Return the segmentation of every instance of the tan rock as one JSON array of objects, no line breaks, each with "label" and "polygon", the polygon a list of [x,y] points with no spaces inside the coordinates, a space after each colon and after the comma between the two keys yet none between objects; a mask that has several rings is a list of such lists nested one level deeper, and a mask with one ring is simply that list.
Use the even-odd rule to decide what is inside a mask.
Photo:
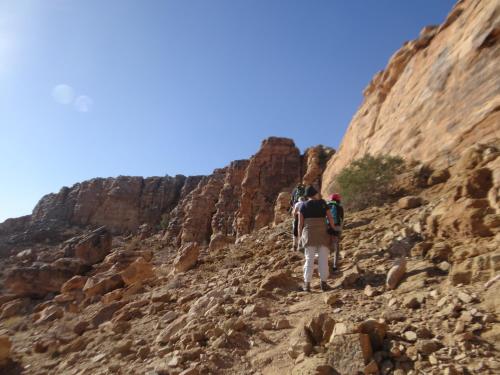
[{"label": "tan rock", "polygon": [[312,317],[305,325],[306,329],[309,333],[311,338],[314,345],[320,345],[328,342],[332,334],[335,324],[335,322],[331,316],[327,313],[321,313]]},{"label": "tan rock", "polygon": [[[494,41],[497,6],[496,1],[477,2],[469,0],[458,4],[442,27],[425,28],[418,39],[406,43],[391,57],[385,70],[376,74],[364,92],[364,100],[351,122],[337,153],[330,160],[323,176],[322,194],[326,194],[332,190],[335,176],[353,160],[367,153],[376,154],[381,153],[398,154],[408,159],[419,160],[429,164],[435,169],[447,167],[449,162],[464,153],[468,146],[496,139],[500,115],[496,109],[498,105],[498,92],[496,88],[500,86],[500,76],[494,53],[497,43],[487,44],[490,39]],[[475,102],[470,98],[479,98]]]},{"label": "tan rock", "polygon": [[378,321],[374,319],[367,319],[358,325],[356,331],[363,334],[367,334],[370,338],[371,346],[374,351],[381,350],[383,345],[383,341],[386,336],[387,330],[388,332],[388,327],[386,323],[382,321]]},{"label": "tan rock", "polygon": [[276,288],[291,291],[295,291],[299,290],[299,284],[298,280],[291,276],[291,272],[288,270],[280,270],[282,271],[277,271],[270,274],[265,277],[260,286],[261,289],[271,291]]},{"label": "tan rock", "polygon": [[274,214],[273,225],[277,225],[283,222],[290,217],[290,210],[291,192],[285,191],[287,192],[279,192],[274,208]]},{"label": "tan rock", "polygon": [[83,291],[86,295],[88,297],[103,295],[111,291],[122,287],[124,283],[121,275],[114,273],[111,271],[104,274],[100,274],[89,278],[86,282],[84,286]]},{"label": "tan rock", "polygon": [[155,275],[153,270],[153,266],[141,257],[139,257],[123,271],[120,273],[121,277],[126,285],[128,286],[137,282],[146,280],[154,277]]},{"label": "tan rock", "polygon": [[402,198],[398,200],[398,204],[399,208],[404,209],[410,209],[418,207],[422,205],[423,201],[421,197],[415,196],[408,196]]},{"label": "tan rock", "polygon": [[64,311],[60,307],[52,305],[42,310],[38,318],[35,323],[39,324],[49,322],[58,319],[62,318],[64,314]]},{"label": "tan rock", "polygon": [[395,261],[394,265],[389,271],[387,275],[386,281],[386,285],[388,289],[395,289],[404,275],[406,271],[406,262],[405,258],[401,258],[396,261]]},{"label": "tan rock", "polygon": [[184,245],[179,249],[179,253],[174,262],[174,266],[175,272],[179,273],[184,272],[192,268],[196,263],[198,259],[200,249],[198,243],[188,243]]},{"label": "tan rock", "polygon": [[82,290],[88,279],[88,277],[84,276],[80,276],[78,275],[73,277],[66,282],[61,286],[61,293],[69,293],[75,290]]},{"label": "tan rock", "polygon": [[369,364],[372,359],[373,352],[370,343],[369,335],[364,334],[349,334],[335,337],[328,347],[328,363],[340,374],[363,373],[366,365]]},{"label": "tan rock", "polygon": [[312,357],[310,358],[306,358],[301,362],[294,366],[291,372],[292,375],[331,375],[335,374],[333,367],[328,364],[326,358],[316,357]]}]

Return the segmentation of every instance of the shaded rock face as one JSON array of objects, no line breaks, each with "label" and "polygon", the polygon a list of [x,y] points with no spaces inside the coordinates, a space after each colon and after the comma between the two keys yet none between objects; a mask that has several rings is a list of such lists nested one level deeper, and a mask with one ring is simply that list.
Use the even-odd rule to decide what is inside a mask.
[{"label": "shaded rock face", "polygon": [[500,121],[500,66],[498,62],[500,55],[498,32],[499,24],[500,4],[495,0],[473,1],[473,0],[460,1],[440,27],[425,27],[417,39],[407,43],[391,57],[386,69],[375,76],[364,92],[364,101],[351,122],[338,151],[329,162],[324,176],[323,193],[331,189],[335,175],[353,160],[367,153],[390,153],[425,162],[436,168],[446,166],[453,161],[468,147],[478,142],[488,142],[498,136],[498,125]]},{"label": "shaded rock face", "polygon": [[242,235],[261,228],[272,221],[274,202],[280,192],[284,189],[291,189],[300,179],[301,155],[292,140],[288,139],[271,137],[264,141],[258,153],[251,158],[242,183],[242,195],[236,221],[237,234]]}]

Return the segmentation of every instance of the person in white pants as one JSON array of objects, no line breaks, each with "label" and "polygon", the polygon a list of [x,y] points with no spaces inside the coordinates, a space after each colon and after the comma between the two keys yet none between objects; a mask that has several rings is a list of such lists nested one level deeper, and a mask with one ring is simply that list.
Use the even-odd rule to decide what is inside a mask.
[{"label": "person in white pants", "polygon": [[333,223],[333,219],[326,203],[317,191],[313,186],[307,186],[305,193],[308,200],[301,206],[299,213],[299,237],[301,244],[305,249],[304,278],[304,283],[303,290],[309,292],[314,265],[315,254],[318,253],[318,265],[321,282],[320,287],[323,292],[329,289],[327,282],[329,274],[328,261],[330,237],[327,231],[327,223]]}]

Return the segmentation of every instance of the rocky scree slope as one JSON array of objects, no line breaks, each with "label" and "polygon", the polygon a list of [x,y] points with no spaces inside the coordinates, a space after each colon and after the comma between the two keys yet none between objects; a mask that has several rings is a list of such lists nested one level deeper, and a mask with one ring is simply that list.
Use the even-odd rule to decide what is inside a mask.
[{"label": "rocky scree slope", "polygon": [[[341,269],[330,276],[331,292],[320,293],[316,274],[312,293],[300,292],[303,257],[291,249],[290,218],[283,221],[276,208],[277,222],[240,236],[235,243],[219,243],[208,246],[186,243],[179,249],[166,243],[161,232],[149,235],[113,236],[104,227],[74,238],[59,247],[25,251],[2,260],[2,270],[12,271],[3,284],[11,291],[0,298],[0,353],[5,364],[4,373],[71,374],[276,374],[497,374],[500,370],[499,274],[500,270],[498,192],[500,188],[500,149],[492,145],[473,146],[452,168],[427,173],[426,169],[416,168],[406,177],[425,185],[397,202],[348,215],[343,243]],[[28,289],[30,280],[45,285],[45,281],[29,271],[40,263],[63,266],[73,259],[89,268],[64,282],[40,299],[22,293]],[[386,284],[387,274],[402,257],[406,259],[405,271],[390,289]]]},{"label": "rocky scree slope", "polygon": [[323,193],[331,191],[335,175],[353,160],[367,153],[386,153],[404,156],[408,159],[418,160],[439,168],[453,164],[465,149],[479,142],[488,142],[500,137],[500,29],[500,3],[496,0],[459,0],[442,25],[424,27],[417,39],[406,43],[391,57],[386,69],[376,74],[364,91],[364,100],[351,121],[337,153],[330,161],[324,176]]}]

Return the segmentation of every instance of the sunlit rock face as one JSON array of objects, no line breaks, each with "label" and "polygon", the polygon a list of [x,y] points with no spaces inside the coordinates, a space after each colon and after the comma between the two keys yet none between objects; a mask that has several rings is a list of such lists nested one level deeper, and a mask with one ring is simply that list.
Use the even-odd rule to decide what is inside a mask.
[{"label": "sunlit rock face", "polygon": [[334,176],[351,161],[368,153],[385,153],[398,154],[410,159],[420,160],[438,167],[447,166],[455,161],[466,148],[478,142],[487,142],[500,136],[500,50],[499,46],[500,4],[497,0],[466,0],[458,3],[442,25],[425,27],[417,39],[406,43],[391,58],[385,70],[376,74],[364,92],[364,100],[351,122],[338,151],[329,162],[324,176],[323,193],[331,190]]}]

